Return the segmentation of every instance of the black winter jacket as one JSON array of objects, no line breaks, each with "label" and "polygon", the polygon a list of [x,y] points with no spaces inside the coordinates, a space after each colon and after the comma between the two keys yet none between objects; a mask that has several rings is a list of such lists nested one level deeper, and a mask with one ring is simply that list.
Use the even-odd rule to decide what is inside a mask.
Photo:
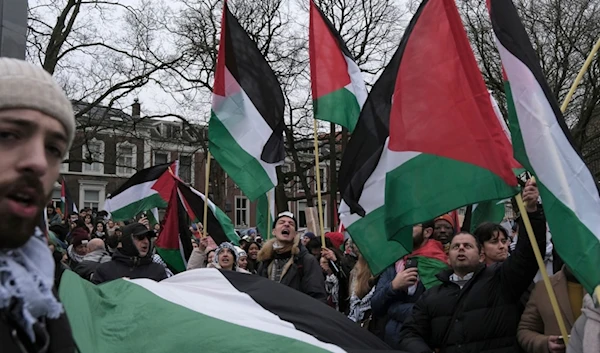
[{"label": "black winter jacket", "polygon": [[98,250],[88,254],[84,257],[83,261],[76,266],[74,270],[79,276],[86,280],[90,281],[93,274],[100,265],[107,262],[111,261],[111,256],[106,251]]},{"label": "black winter jacket", "polygon": [[92,282],[98,284],[125,277],[132,279],[141,278],[146,278],[158,281],[165,279],[167,276],[165,269],[162,265],[153,262],[150,255],[143,257],[129,256],[125,255],[118,249],[113,255],[111,261],[104,263],[97,267],[92,277]]},{"label": "black winter jacket", "polygon": [[[482,265],[462,288],[449,280],[452,270],[442,272],[437,276],[443,283],[426,291],[414,306],[412,314],[405,322],[401,330],[399,348],[412,353],[430,353],[435,350],[442,352],[486,353],[500,353],[517,352],[516,332],[519,320],[518,304],[520,298],[532,281],[538,270],[536,260],[524,226],[519,226],[519,238],[515,252],[504,262],[488,266]],[[546,224],[542,213],[539,211],[529,214],[538,245],[541,249],[545,248],[546,236]]]},{"label": "black winter jacket", "polygon": [[[324,277],[320,266],[316,258],[308,252],[308,251],[303,245],[299,244],[292,249],[293,262],[284,273],[281,279],[280,283],[304,293],[314,298],[325,302],[327,298]],[[267,242],[259,254],[260,263],[258,267],[257,274],[263,277],[269,278],[269,266],[273,261],[275,254],[273,250],[273,244],[274,240]]]},{"label": "black winter jacket", "polygon": [[2,310],[0,313],[0,351],[3,353],[72,353],[76,352],[76,348],[69,323],[65,314],[61,315],[58,319],[54,320],[46,319],[41,323],[35,325],[34,330],[36,334],[36,344],[32,343],[27,335],[14,321],[10,319],[6,311]]}]

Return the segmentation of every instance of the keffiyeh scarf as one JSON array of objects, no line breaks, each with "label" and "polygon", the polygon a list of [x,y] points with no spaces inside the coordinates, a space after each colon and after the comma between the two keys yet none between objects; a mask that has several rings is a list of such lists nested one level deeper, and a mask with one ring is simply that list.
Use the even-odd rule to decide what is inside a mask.
[{"label": "keffiyeh scarf", "polygon": [[55,264],[46,242],[39,228],[36,228],[35,233],[24,245],[16,249],[0,249],[0,308],[8,311],[16,322],[27,334],[33,343],[35,342],[34,325],[40,318],[46,317],[52,319],[57,319],[63,311],[62,305],[58,302],[52,292]]}]

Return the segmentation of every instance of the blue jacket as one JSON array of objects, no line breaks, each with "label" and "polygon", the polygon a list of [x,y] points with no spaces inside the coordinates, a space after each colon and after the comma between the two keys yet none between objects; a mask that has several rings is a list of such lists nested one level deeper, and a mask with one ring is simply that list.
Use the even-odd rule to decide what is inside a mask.
[{"label": "blue jacket", "polygon": [[393,264],[383,272],[376,286],[375,292],[371,301],[371,305],[374,316],[378,318],[386,318],[387,320],[385,327],[384,341],[388,344],[395,348],[399,341],[399,333],[405,319],[411,315],[414,304],[420,297],[425,292],[425,288],[421,282],[418,282],[416,292],[412,295],[408,295],[406,291],[392,289],[392,282],[396,275],[395,265]]}]

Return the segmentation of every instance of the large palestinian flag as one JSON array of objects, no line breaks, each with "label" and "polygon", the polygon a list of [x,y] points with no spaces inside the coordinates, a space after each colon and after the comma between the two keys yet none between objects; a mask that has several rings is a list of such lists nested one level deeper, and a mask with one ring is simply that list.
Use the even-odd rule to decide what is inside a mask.
[{"label": "large palestinian flag", "polygon": [[213,93],[212,112],[209,124],[209,149],[217,161],[250,200],[254,200],[277,185],[276,166],[282,164],[285,157],[283,134],[285,125],[283,119],[284,101],[280,86],[272,70],[259,50],[229,10],[225,0],[221,28],[221,33]]},{"label": "large palestinian flag", "polygon": [[[224,242],[231,242],[235,244],[239,244],[239,238],[229,217],[208,198],[208,207],[207,224],[203,225],[216,244]],[[177,185],[180,194],[185,208],[191,219],[204,220],[204,204],[207,199],[204,194],[178,180]]]},{"label": "large palestinian flag", "polygon": [[505,74],[505,88],[509,111],[509,120],[516,159],[526,168],[535,175],[544,207],[544,211],[550,228],[555,249],[590,294],[600,282],[600,225],[598,221],[600,213],[600,200],[597,183],[572,142],[569,131],[554,95],[545,79],[538,59],[512,2],[503,0],[491,0],[489,4],[492,23]]},{"label": "large palestinian flag", "polygon": [[174,273],[182,272],[186,270],[188,260],[193,249],[191,243],[192,235],[189,229],[189,222],[187,218],[185,210],[179,196],[177,189],[177,184],[173,182],[173,187],[163,223],[158,238],[155,243],[157,252],[160,256]]},{"label": "large palestinian flag", "polygon": [[296,353],[335,352],[370,352],[390,350],[382,341],[332,308],[300,292],[262,277],[230,271],[220,271],[216,269],[198,269],[184,272],[160,282],[144,279],[129,280],[120,279],[96,286],[80,278],[71,271],[66,271],[61,280],[60,295],[72,328],[75,341],[82,353],[123,353],[136,352],[153,353],[176,352],[292,352]]},{"label": "large palestinian flag", "polygon": [[[340,174],[340,183],[345,203],[341,207],[342,221],[367,259],[373,272],[379,272],[412,249],[411,226],[431,219],[446,212],[481,201],[510,197],[517,192],[517,181],[512,170],[511,147],[494,113],[487,90],[480,73],[453,0],[424,0],[411,21],[398,50],[370,94],[343,159]],[[398,243],[394,247],[382,239],[394,240]]]},{"label": "large palestinian flag", "polygon": [[344,126],[351,132],[354,130],[362,107],[367,97],[367,90],[360,70],[344,41],[326,16],[322,12],[313,0],[309,0],[310,4],[309,46],[312,93],[314,114],[317,119],[328,121]]},{"label": "large palestinian flag", "polygon": [[[105,210],[111,214],[111,218],[115,221],[121,221],[131,219],[142,212],[150,210],[157,207],[162,208],[166,207],[173,187],[174,179],[172,175],[176,166],[176,162],[154,166],[140,171],[130,178],[105,201]],[[172,167],[170,172],[168,167]]]}]

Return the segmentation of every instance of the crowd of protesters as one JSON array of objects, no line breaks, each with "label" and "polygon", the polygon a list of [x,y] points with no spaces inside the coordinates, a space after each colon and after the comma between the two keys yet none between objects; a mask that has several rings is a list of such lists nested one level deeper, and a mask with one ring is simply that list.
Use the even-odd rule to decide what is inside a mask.
[{"label": "crowd of protesters", "polygon": [[[193,248],[186,270],[208,268],[241,272],[248,276],[262,276],[315,298],[315,305],[328,305],[379,337],[395,349],[410,352],[533,352],[600,352],[600,311],[567,266],[560,266],[551,278],[561,312],[571,336],[567,346],[559,330],[548,295],[541,282],[536,282],[538,268],[532,246],[520,218],[511,230],[497,224],[483,223],[472,233],[462,230],[452,217],[444,215],[413,227],[413,250],[376,276],[357,247],[344,233],[332,232],[325,234],[325,247],[320,236],[310,232],[299,234],[297,221],[292,213],[284,212],[275,217],[270,234],[258,234],[253,230],[240,239],[239,246],[229,243],[214,244],[210,238],[201,236],[202,224],[191,225]],[[75,122],[71,104],[55,81],[42,69],[18,60],[0,58],[0,338],[2,352],[76,352],[69,324],[55,291],[65,270],[70,269],[95,285],[122,278],[145,278],[160,281],[174,274],[154,250],[154,241],[160,234],[160,225],[151,225],[146,217],[116,224],[106,213],[85,209],[78,214],[61,215],[54,206],[47,204],[54,182],[58,179],[60,165],[74,138]],[[531,179],[523,189],[523,197],[538,247],[546,250],[546,260],[554,255],[536,184]],[[48,238],[43,237],[43,225],[39,216],[47,208]],[[553,258],[554,268],[560,259]]]}]

